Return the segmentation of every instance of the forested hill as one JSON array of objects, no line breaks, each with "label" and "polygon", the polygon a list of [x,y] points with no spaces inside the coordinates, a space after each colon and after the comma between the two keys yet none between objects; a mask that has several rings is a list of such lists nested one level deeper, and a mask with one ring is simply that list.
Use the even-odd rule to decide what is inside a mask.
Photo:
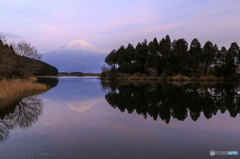
[{"label": "forested hill", "polygon": [[49,64],[39,60],[29,58],[25,57],[23,58],[27,58],[25,60],[29,65],[26,66],[26,69],[34,75],[37,76],[54,76],[58,75],[58,69],[55,67]]},{"label": "forested hill", "polygon": [[8,44],[4,44],[2,40],[0,40],[0,79],[3,78],[27,78],[33,75],[56,75],[58,74],[58,70],[54,67],[44,62],[16,54],[12,46],[8,46]]}]

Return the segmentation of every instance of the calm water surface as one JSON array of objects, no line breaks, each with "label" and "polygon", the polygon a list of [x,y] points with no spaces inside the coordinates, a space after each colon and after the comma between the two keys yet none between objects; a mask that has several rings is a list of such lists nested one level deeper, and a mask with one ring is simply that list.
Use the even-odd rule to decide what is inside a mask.
[{"label": "calm water surface", "polygon": [[[240,90],[236,84],[166,84],[131,82],[117,82],[101,81],[94,77],[60,77],[62,78],[40,79],[40,82],[48,83],[52,88],[46,93],[21,99],[19,101],[9,102],[8,108],[1,109],[0,118],[0,149],[1,151],[0,158],[67,158],[71,159],[100,158],[167,158],[239,158],[239,156],[210,156],[210,150],[221,151],[236,151],[240,152]],[[57,156],[46,156],[52,154]]]}]

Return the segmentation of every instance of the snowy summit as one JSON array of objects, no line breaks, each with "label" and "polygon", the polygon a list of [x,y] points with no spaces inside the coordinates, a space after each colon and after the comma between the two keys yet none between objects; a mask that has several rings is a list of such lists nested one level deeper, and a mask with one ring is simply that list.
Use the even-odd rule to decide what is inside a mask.
[{"label": "snowy summit", "polygon": [[88,43],[83,40],[75,40],[69,43],[65,46],[60,49],[69,50],[81,50],[93,52],[101,52],[101,50],[100,50]]}]

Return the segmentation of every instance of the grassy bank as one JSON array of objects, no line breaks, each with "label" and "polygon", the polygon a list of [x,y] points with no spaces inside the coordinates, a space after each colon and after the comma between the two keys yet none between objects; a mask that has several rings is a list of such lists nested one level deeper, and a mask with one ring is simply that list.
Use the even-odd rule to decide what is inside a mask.
[{"label": "grassy bank", "polygon": [[[199,81],[229,81],[233,79],[232,77],[224,77],[209,76],[193,77],[189,77],[180,75],[176,75],[174,76],[168,76],[166,79],[166,81]],[[138,74],[134,73],[136,74],[118,74],[118,77],[116,77],[116,80],[154,80],[163,81],[163,76],[151,76],[153,75],[148,76],[143,74]],[[111,79],[107,76],[105,77],[99,77],[102,79]]]},{"label": "grassy bank", "polygon": [[23,93],[30,91],[44,91],[48,89],[48,88],[46,85],[34,82],[38,79],[34,78],[33,78],[26,80],[20,79],[16,79],[8,80],[4,79],[0,81],[0,100],[7,99],[15,98],[18,96],[22,96]]},{"label": "grassy bank", "polygon": [[226,78],[213,76],[203,76],[198,78],[196,77],[191,77],[176,75],[178,76],[173,76],[167,77],[167,80],[170,81],[228,81],[233,79],[230,77]]}]

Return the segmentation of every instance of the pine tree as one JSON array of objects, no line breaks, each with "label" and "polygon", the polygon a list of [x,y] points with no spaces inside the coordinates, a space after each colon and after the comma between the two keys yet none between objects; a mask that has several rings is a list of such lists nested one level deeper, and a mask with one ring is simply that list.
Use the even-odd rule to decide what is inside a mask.
[{"label": "pine tree", "polygon": [[230,55],[234,58],[234,64],[236,64],[238,60],[239,48],[238,44],[235,42],[233,42],[230,47],[228,51]]},{"label": "pine tree", "polygon": [[145,64],[145,71],[148,72],[150,68],[151,69],[155,69],[153,70],[157,71],[158,66],[160,63],[159,49],[159,45],[157,40],[155,37],[154,40],[149,43],[148,46],[148,53],[147,60]]},{"label": "pine tree", "polygon": [[205,73],[207,76],[208,72],[208,67],[213,64],[215,55],[215,50],[213,44],[209,41],[207,41],[204,46],[203,49],[202,55],[201,56],[203,69],[205,70]]},{"label": "pine tree", "polygon": [[187,53],[188,48],[188,44],[185,39],[179,39],[175,42],[174,49],[174,54],[177,67],[176,70],[177,68],[178,73],[182,74],[183,72],[187,70],[188,56],[188,51]]},{"label": "pine tree", "polygon": [[234,68],[236,64],[238,61],[239,47],[235,41],[234,44],[233,42],[228,50],[226,58],[226,65],[225,74],[229,74],[234,72]]},{"label": "pine tree", "polygon": [[215,57],[214,63],[215,65],[214,64],[215,68],[215,72],[217,76],[220,76],[224,74],[224,71],[226,67],[226,61],[227,51],[225,47],[222,47],[220,51],[218,51]]},{"label": "pine tree", "polygon": [[126,59],[127,57],[127,69],[129,73],[134,73],[135,69],[135,62],[134,57],[135,51],[133,45],[129,43],[126,49],[127,55]]},{"label": "pine tree", "polygon": [[115,49],[113,50],[109,53],[105,59],[105,63],[107,63],[110,67],[111,65],[111,67],[116,65],[117,64],[117,60],[116,51]]},{"label": "pine tree", "polygon": [[117,57],[118,61],[118,65],[119,67],[118,68],[119,72],[127,72],[126,67],[127,59],[126,61],[127,53],[125,47],[122,45],[116,52]]},{"label": "pine tree", "polygon": [[171,41],[169,36],[168,34],[165,38],[164,40],[164,38],[160,41],[159,45],[159,49],[163,68],[162,68],[165,75],[165,77],[168,73],[169,61],[170,53]]},{"label": "pine tree", "polygon": [[144,42],[140,43],[138,43],[137,47],[136,45],[135,54],[135,59],[136,61],[135,66],[137,71],[143,73],[145,73],[145,69],[144,68],[147,58],[148,54],[148,48],[147,41],[145,38]]},{"label": "pine tree", "polygon": [[135,62],[135,67],[137,72],[144,72],[142,70],[142,66],[145,64],[142,63],[141,56],[142,44],[140,43],[138,43],[135,49],[135,54],[134,58]]},{"label": "pine tree", "polygon": [[194,38],[196,39],[193,39],[190,45],[190,48],[188,52],[189,59],[188,63],[189,69],[193,70],[195,73],[195,71],[199,65],[201,61],[200,62],[200,57],[202,50],[200,42],[199,43],[198,39]]}]

